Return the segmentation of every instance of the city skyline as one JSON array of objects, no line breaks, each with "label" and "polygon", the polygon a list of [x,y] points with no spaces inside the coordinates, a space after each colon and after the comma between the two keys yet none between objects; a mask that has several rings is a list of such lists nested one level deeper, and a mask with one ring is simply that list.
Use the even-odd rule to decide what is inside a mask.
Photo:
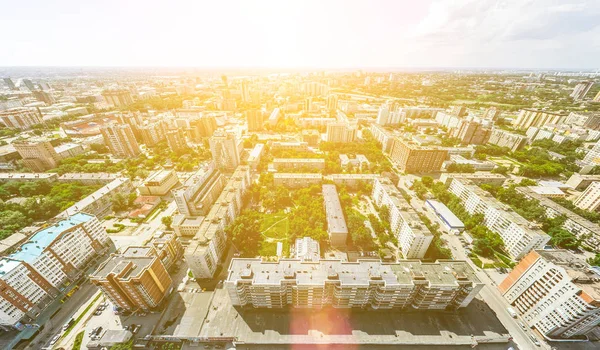
[{"label": "city skyline", "polygon": [[600,48],[600,26],[595,20],[600,12],[600,4],[583,1],[574,1],[567,4],[551,0],[521,2],[513,1],[426,1],[415,3],[407,1],[345,2],[335,1],[319,2],[307,1],[275,2],[271,1],[179,2],[165,6],[157,2],[94,2],[82,4],[68,0],[50,4],[34,1],[0,5],[0,32],[9,33],[17,28],[19,35],[12,38],[6,35],[3,41],[5,52],[11,53],[0,58],[0,66],[187,67],[226,68],[271,68],[275,69],[350,68],[382,69],[391,67],[404,68],[484,68],[595,69]]}]

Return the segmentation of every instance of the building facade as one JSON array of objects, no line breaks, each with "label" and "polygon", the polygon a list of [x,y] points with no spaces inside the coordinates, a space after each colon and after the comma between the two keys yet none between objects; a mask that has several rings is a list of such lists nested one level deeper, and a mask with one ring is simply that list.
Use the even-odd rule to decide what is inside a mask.
[{"label": "building facade", "polygon": [[436,172],[440,171],[443,163],[448,158],[448,151],[437,147],[433,147],[419,146],[413,142],[398,138],[394,138],[392,149],[390,155],[391,160],[398,166],[401,171],[408,173],[419,173]]},{"label": "building facade", "polygon": [[43,123],[42,117],[38,110],[29,108],[14,108],[3,111],[0,111],[0,122],[9,128],[28,129],[35,125]]},{"label": "building facade", "polygon": [[227,182],[226,178],[222,174],[215,166],[212,162],[204,168],[200,169],[186,181],[183,188],[179,188],[173,191],[175,201],[179,212],[186,217],[204,216],[207,215],[211,207],[215,202],[223,190]]},{"label": "building facade", "polygon": [[496,128],[492,130],[490,137],[488,141],[491,144],[496,145],[500,147],[505,147],[509,148],[513,152],[519,151],[524,148],[528,141],[527,136],[517,134],[506,131],[501,129]]},{"label": "building facade", "polygon": [[240,163],[240,153],[241,151],[238,139],[232,134],[221,130],[217,130],[210,139],[209,142],[213,160],[218,168],[223,169],[235,169]]},{"label": "building facade", "polygon": [[600,182],[592,182],[585,190],[573,203],[577,207],[584,210],[593,211],[597,211],[600,207]]},{"label": "building facade", "polygon": [[558,112],[552,112],[543,110],[527,109],[522,109],[517,118],[514,120],[513,125],[516,129],[525,130],[532,126],[536,127],[540,127],[544,126],[548,124],[563,124],[565,121],[568,115],[563,113]]},{"label": "building facade", "polygon": [[132,129],[129,124],[110,124],[101,128],[101,133],[105,143],[113,154],[119,157],[128,158],[132,158],[138,156],[141,152]]},{"label": "building facade", "polygon": [[58,167],[58,164],[61,159],[60,155],[55,150],[51,143],[48,141],[34,142],[20,141],[18,142],[14,142],[13,145],[21,157],[24,165],[31,170],[35,172],[43,172]]},{"label": "building facade", "polygon": [[168,194],[171,189],[179,182],[178,178],[176,174],[173,170],[157,170],[145,179],[143,185],[139,187],[139,191],[141,195],[162,196]]}]

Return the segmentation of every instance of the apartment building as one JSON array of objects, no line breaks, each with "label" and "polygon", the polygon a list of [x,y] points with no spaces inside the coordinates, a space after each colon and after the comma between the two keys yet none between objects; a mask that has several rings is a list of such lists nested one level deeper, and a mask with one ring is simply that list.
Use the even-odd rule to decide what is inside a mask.
[{"label": "apartment building", "polygon": [[329,236],[331,247],[345,247],[348,236],[348,230],[345,219],[343,209],[341,205],[337,191],[336,186],[331,184],[324,184],[322,187],[322,192],[326,214],[327,226],[327,231]]},{"label": "apartment building", "polygon": [[583,160],[584,163],[589,164],[596,166],[596,165],[600,165],[600,141],[599,141],[588,151]]},{"label": "apartment building", "polygon": [[258,166],[260,163],[261,157],[264,150],[265,144],[260,143],[255,145],[255,146],[250,153],[247,160],[248,163],[252,169],[252,170],[256,170]]},{"label": "apartment building", "polygon": [[390,153],[391,160],[399,167],[401,171],[408,173],[416,173],[439,172],[443,163],[448,157],[448,151],[434,146],[420,146],[413,142],[396,137],[394,139],[392,149]]},{"label": "apartment building", "polygon": [[449,310],[455,310],[468,305],[484,285],[477,277],[471,267],[464,261],[441,260],[434,263],[424,263],[414,260],[401,261],[389,264],[376,260],[360,260],[356,262],[344,262],[337,260],[303,261],[296,259],[282,259],[277,262],[264,262],[259,259],[233,259],[229,267],[229,273],[224,285],[235,307],[272,308],[313,308],[318,309],[330,306],[335,308]]},{"label": "apartment building", "polygon": [[356,138],[356,127],[350,125],[346,122],[335,122],[327,125],[326,141],[336,143],[347,143],[354,142]]},{"label": "apartment building", "polygon": [[316,130],[303,130],[302,133],[302,140],[303,142],[307,142],[309,146],[313,147],[317,147],[321,140],[321,134]]},{"label": "apartment building", "polygon": [[245,112],[246,117],[247,121],[247,128],[249,132],[251,132],[262,131],[264,128],[263,123],[264,125],[264,119],[262,111],[258,109],[252,109]]},{"label": "apartment building", "polygon": [[297,169],[323,170],[325,167],[325,159],[311,158],[274,158],[271,164],[272,168],[278,171],[282,170]]},{"label": "apartment building", "polygon": [[579,101],[583,100],[594,84],[594,81],[585,81],[577,84],[570,95],[575,101]]},{"label": "apartment building", "polygon": [[573,203],[576,206],[581,209],[591,211],[597,211],[600,207],[600,182],[592,182],[585,190]]},{"label": "apartment building", "polygon": [[600,323],[600,275],[597,269],[592,268],[584,261],[577,258],[567,250],[534,250],[529,253],[513,270],[498,287],[508,302],[512,304],[528,325],[535,328],[547,337],[554,338],[569,338],[586,334]]},{"label": "apartment building", "polygon": [[212,136],[209,141],[210,149],[212,154],[212,158],[218,168],[223,169],[235,169],[240,163],[240,154],[243,149],[241,146],[239,141],[234,134],[221,130],[217,130]]},{"label": "apartment building", "polygon": [[519,151],[525,147],[528,141],[527,136],[517,134],[498,128],[492,130],[488,143],[501,147],[505,147],[509,148],[513,152]]},{"label": "apartment building", "polygon": [[212,161],[207,166],[200,169],[185,182],[184,186],[173,191],[174,198],[178,208],[179,213],[187,217],[203,216],[207,215],[209,210],[223,190],[227,182],[227,180],[217,168]]},{"label": "apartment building", "polygon": [[293,248],[293,252],[294,258],[303,261],[313,261],[315,262],[321,260],[320,247],[319,242],[309,237],[304,237],[302,238],[297,238],[295,244]]},{"label": "apartment building", "polygon": [[175,234],[159,231],[154,234],[150,242],[145,246],[129,246],[123,251],[123,255],[134,255],[151,257],[152,256],[157,256],[167,270],[174,266],[179,261],[182,259],[184,253],[184,249],[178,238]]},{"label": "apartment building", "polygon": [[296,188],[309,187],[313,185],[320,185],[323,180],[323,176],[318,173],[274,173],[274,186],[283,186],[289,188]]},{"label": "apartment building", "polygon": [[204,216],[200,216],[188,217],[182,214],[178,214],[173,216],[173,222],[171,226],[173,230],[178,237],[194,237],[200,229],[201,225],[205,218]]},{"label": "apartment building", "polygon": [[371,124],[370,131],[373,136],[382,146],[382,150],[384,153],[388,153],[391,151],[393,144],[393,138],[392,134],[383,127],[379,125],[375,124]]},{"label": "apartment building", "polygon": [[565,184],[575,190],[580,191],[585,190],[591,183],[596,182],[600,182],[600,175],[585,175],[577,173],[574,173],[567,181]]},{"label": "apartment building", "polygon": [[546,214],[550,219],[559,216],[564,216],[565,220],[562,227],[573,234],[578,238],[583,240],[586,245],[596,251],[600,245],[600,225],[595,224],[548,198],[535,192],[529,187],[518,187],[515,189],[530,198],[538,201],[540,205],[546,209]]},{"label": "apartment building", "polygon": [[131,158],[135,157],[141,153],[140,149],[132,129],[130,125],[126,124],[111,124],[101,127],[100,130],[105,143],[113,154],[119,157],[126,158]]},{"label": "apartment building", "polygon": [[166,124],[162,121],[156,121],[138,127],[139,133],[141,134],[142,142],[147,146],[153,146],[166,139]]},{"label": "apartment building", "polygon": [[519,114],[517,118],[514,120],[513,125],[516,129],[525,130],[532,126],[537,127],[541,127],[547,124],[562,124],[565,122],[568,115],[564,113],[558,112],[553,112],[541,110],[529,109],[522,109]]},{"label": "apartment building", "polygon": [[549,236],[534,225],[513,211],[511,208],[495,199],[491,194],[479,187],[469,180],[453,178],[449,187],[449,191],[457,196],[461,201],[467,212],[471,214],[484,214],[484,225],[493,231],[499,234],[504,243],[505,248],[509,255],[515,260],[519,260],[532,250],[543,248],[546,243],[550,240]]},{"label": "apartment building", "polygon": [[49,141],[30,142],[26,141],[19,141],[11,143],[22,158],[23,165],[35,172],[43,172],[57,167],[60,160],[62,159]]},{"label": "apartment building", "polygon": [[95,216],[84,213],[78,213],[64,220],[48,223],[47,227],[35,233],[13,253],[0,259],[0,326],[6,329],[15,328],[20,329],[34,323],[37,316],[56,298],[84,273],[90,261],[108,248],[110,240],[105,230]]},{"label": "apartment building", "polygon": [[139,188],[140,195],[163,196],[169,193],[169,191],[179,182],[178,178],[176,174],[173,170],[157,170],[151,174],[144,180],[143,184]]},{"label": "apartment building", "polygon": [[93,273],[89,276],[91,283],[97,285],[114,305],[124,310],[135,312],[141,310],[148,312],[157,308],[171,292],[173,282],[166,268],[152,247],[144,250],[145,247],[133,247],[120,254],[112,254],[110,259],[105,262]]},{"label": "apartment building", "polygon": [[297,142],[289,141],[273,141],[271,144],[270,148],[274,151],[279,150],[294,151],[303,152],[308,151],[308,142],[301,142],[295,141]]},{"label": "apartment building", "polygon": [[129,178],[118,177],[93,193],[74,204],[66,210],[59,214],[60,217],[66,217],[74,215],[79,212],[84,212],[101,217],[102,217],[108,214],[112,211],[112,200],[115,195],[119,193],[126,196],[134,190],[133,186]]},{"label": "apartment building", "polygon": [[458,126],[451,131],[450,136],[460,139],[461,145],[468,145],[472,144],[477,145],[485,144],[489,139],[491,135],[491,129],[486,127],[479,122],[474,120],[468,120],[464,119],[458,122]]},{"label": "apartment building", "polygon": [[115,107],[123,107],[132,104],[133,100],[129,91],[124,89],[116,89],[112,90],[106,90],[101,93],[107,103]]},{"label": "apartment building", "polygon": [[166,132],[166,138],[168,147],[170,148],[172,152],[179,153],[183,152],[189,148],[186,140],[184,130],[177,128],[179,129],[171,130]]},{"label": "apartment building", "polygon": [[29,108],[20,107],[6,110],[0,110],[0,122],[9,128],[28,129],[35,125],[40,124],[43,122],[42,116],[38,110]]},{"label": "apartment building", "polygon": [[214,205],[213,205],[196,234],[189,243],[185,251],[185,258],[195,278],[202,278],[200,279],[212,278],[221,260],[225,247],[227,238],[224,230],[227,225],[234,221],[239,214],[242,208],[242,197],[246,190],[250,184],[250,174],[249,167],[245,166],[239,166],[227,183],[224,189]]},{"label": "apartment building", "polygon": [[373,190],[371,196],[376,206],[388,208],[390,226],[392,233],[397,237],[402,253],[406,259],[422,259],[425,255],[433,239],[433,235],[422,222],[414,209],[402,196],[398,189],[392,183],[388,178],[377,178],[374,182]]}]

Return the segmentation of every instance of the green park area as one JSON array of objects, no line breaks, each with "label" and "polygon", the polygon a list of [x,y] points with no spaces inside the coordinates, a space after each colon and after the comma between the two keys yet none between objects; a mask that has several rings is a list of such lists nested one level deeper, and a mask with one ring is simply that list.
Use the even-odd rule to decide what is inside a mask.
[{"label": "green park area", "polygon": [[266,214],[261,223],[260,229],[261,233],[264,237],[260,248],[259,255],[266,257],[275,256],[277,252],[277,243],[282,241],[284,256],[289,250],[289,235],[290,225],[288,215],[282,211],[274,214]]}]

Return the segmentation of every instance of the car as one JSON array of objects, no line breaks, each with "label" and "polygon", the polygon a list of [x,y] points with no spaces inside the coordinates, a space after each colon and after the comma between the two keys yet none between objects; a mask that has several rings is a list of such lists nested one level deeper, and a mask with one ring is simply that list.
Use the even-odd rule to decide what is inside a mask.
[{"label": "car", "polygon": [[529,335],[529,336],[532,341],[536,346],[540,347],[541,345],[538,339],[532,334]]},{"label": "car", "polygon": [[99,309],[95,311],[93,315],[97,316],[102,314],[102,310],[99,310]]},{"label": "car", "polygon": [[133,324],[132,327],[131,331],[134,335],[138,333],[141,328],[141,325],[137,324]]},{"label": "car", "polygon": [[49,344],[52,345],[56,344],[60,338],[60,335],[55,335],[51,340]]},{"label": "car", "polygon": [[528,329],[527,328],[523,322],[519,321],[518,323],[520,327],[524,330]]}]

